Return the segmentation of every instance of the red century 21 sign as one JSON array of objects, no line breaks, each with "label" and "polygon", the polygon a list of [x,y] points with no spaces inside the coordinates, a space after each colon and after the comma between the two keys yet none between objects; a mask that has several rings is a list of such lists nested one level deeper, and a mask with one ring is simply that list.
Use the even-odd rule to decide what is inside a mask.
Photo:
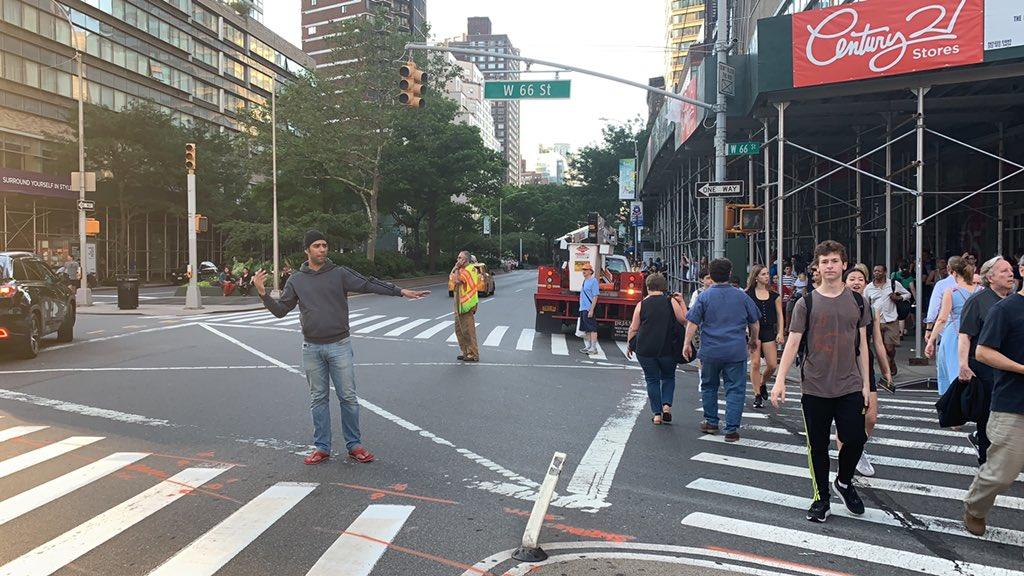
[{"label": "red century 21 sign", "polygon": [[982,63],[984,29],[983,0],[868,0],[829,9],[801,12],[793,15],[793,61],[794,87],[800,87],[887,76],[937,68]]}]

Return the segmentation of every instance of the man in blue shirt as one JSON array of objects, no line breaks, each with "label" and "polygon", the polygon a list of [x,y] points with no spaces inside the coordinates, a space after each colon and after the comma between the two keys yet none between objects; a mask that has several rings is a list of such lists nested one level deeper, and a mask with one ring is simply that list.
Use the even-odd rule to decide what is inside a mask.
[{"label": "man in blue shirt", "polygon": [[599,292],[599,283],[595,277],[593,266],[589,262],[584,264],[581,270],[584,276],[584,281],[580,292],[579,313],[579,330],[584,333],[584,347],[581,352],[589,355],[597,353],[597,322],[595,318],[595,313]]},{"label": "man in blue shirt", "polygon": [[720,384],[724,384],[726,401],[725,441],[730,442],[738,441],[740,437],[738,431],[742,415],[746,382],[746,363],[750,352],[759,345],[758,337],[760,314],[755,304],[745,292],[730,285],[732,262],[726,259],[716,259],[709,264],[709,271],[714,284],[700,295],[694,305],[687,313],[687,325],[683,353],[687,358],[693,355],[692,341],[699,327],[701,344],[698,356],[701,361],[700,379],[704,419],[700,428],[702,432],[713,434],[719,430],[718,391]]}]

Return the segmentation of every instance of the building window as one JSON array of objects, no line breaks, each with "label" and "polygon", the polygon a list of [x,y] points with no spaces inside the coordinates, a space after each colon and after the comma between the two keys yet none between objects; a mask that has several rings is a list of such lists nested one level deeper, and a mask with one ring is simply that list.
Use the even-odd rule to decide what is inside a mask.
[{"label": "building window", "polygon": [[192,12],[194,21],[195,21],[209,30],[216,32],[217,28],[217,17],[213,14],[198,4],[193,3]]},{"label": "building window", "polygon": [[244,49],[245,47],[245,34],[237,28],[225,22],[224,25],[224,39]]},{"label": "building window", "polygon": [[307,29],[308,36],[309,35],[313,36],[312,35],[316,34],[317,30],[316,26],[309,26]]},{"label": "building window", "polygon": [[260,88],[268,92],[272,91],[274,82],[272,77],[254,69],[250,69],[250,82],[252,86]]},{"label": "building window", "polygon": [[242,64],[230,58],[225,58],[224,73],[229,76],[239,80],[244,83],[245,81],[245,66]]},{"label": "building window", "polygon": [[205,83],[197,81],[195,84],[194,95],[197,98],[208,103],[216,105],[218,104],[218,92],[217,88]]}]

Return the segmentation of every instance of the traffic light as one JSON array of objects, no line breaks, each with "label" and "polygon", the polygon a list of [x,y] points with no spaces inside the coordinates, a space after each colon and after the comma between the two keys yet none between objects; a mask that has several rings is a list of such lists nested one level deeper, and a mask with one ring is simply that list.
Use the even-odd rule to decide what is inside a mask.
[{"label": "traffic light", "polygon": [[185,166],[189,173],[195,172],[196,167],[196,145],[193,143],[186,143],[185,148]]},{"label": "traffic light", "polygon": [[197,214],[195,217],[195,229],[197,233],[204,233],[208,232],[209,228],[208,217]]},{"label": "traffic light", "polygon": [[736,234],[750,234],[763,231],[765,227],[765,217],[764,210],[749,204],[727,204],[725,210],[725,229],[727,233]]},{"label": "traffic light", "polygon": [[427,102],[421,97],[426,89],[424,84],[428,79],[428,75],[424,72],[419,70],[414,62],[410,60],[399,68],[399,74],[401,78],[399,85],[401,91],[398,97],[399,102],[404,105],[413,108],[421,108],[425,106]]}]

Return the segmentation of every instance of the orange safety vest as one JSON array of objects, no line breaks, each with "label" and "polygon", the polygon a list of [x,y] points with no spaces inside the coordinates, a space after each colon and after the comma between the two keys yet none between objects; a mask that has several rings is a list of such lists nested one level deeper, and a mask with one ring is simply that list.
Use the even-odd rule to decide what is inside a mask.
[{"label": "orange safety vest", "polygon": [[477,306],[478,302],[479,276],[474,266],[467,266],[458,271],[460,281],[462,283],[456,286],[456,295],[458,299],[458,310],[460,314],[465,314]]}]

